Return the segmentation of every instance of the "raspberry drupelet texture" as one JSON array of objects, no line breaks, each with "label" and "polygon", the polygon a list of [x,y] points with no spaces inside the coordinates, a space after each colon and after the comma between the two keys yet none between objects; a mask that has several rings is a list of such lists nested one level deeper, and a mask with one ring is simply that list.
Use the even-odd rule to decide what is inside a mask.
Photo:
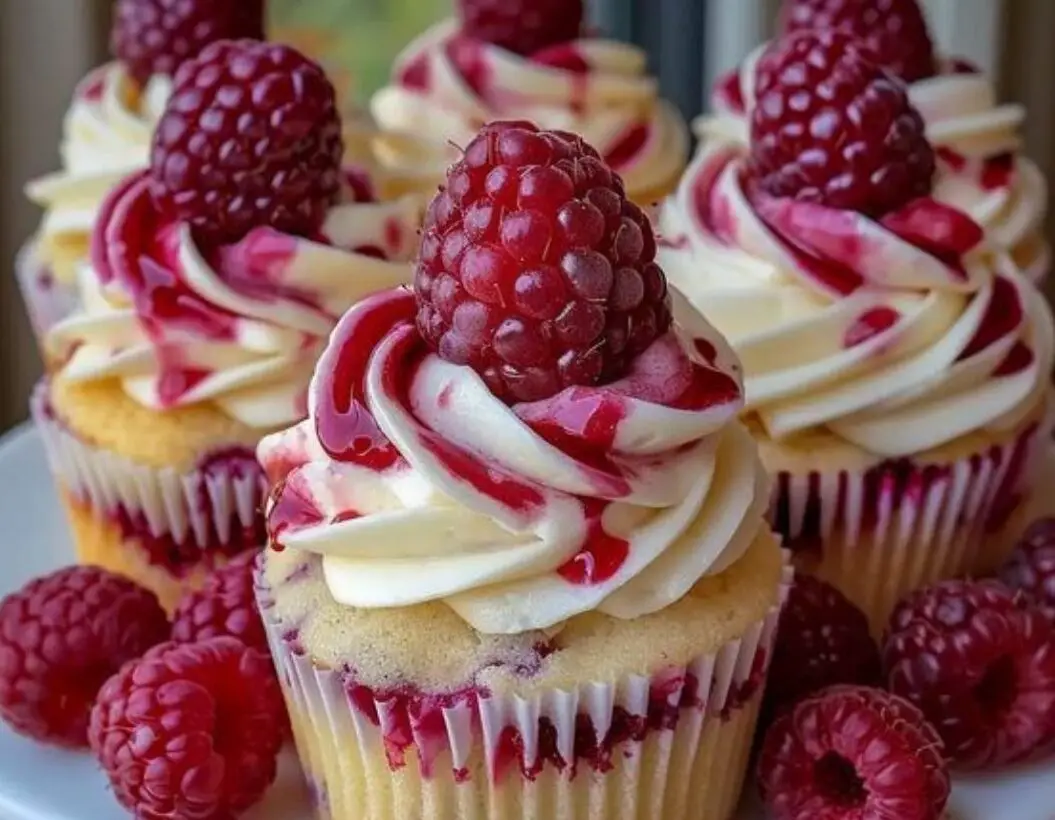
[{"label": "raspberry drupelet texture", "polygon": [[267,227],[292,234],[309,236],[319,233],[328,210],[339,197],[341,182],[340,168],[344,149],[335,90],[320,66],[288,46],[246,40],[218,42],[182,65],[175,75],[173,94],[155,131],[151,160],[152,192],[160,210],[191,225],[197,240],[210,244],[236,241],[255,228]]},{"label": "raspberry drupelet texture", "polygon": [[259,552],[252,550],[240,555],[208,576],[200,589],[186,592],[178,604],[173,620],[172,639],[179,643],[192,643],[217,637],[228,636],[236,638],[246,645],[267,653],[268,645],[262,619],[255,601],[253,572]]},{"label": "raspberry drupelet texture", "polygon": [[90,741],[119,802],[139,819],[190,818],[197,820],[223,820],[236,816],[259,801],[276,777],[277,757],[284,737],[285,711],[279,686],[270,671],[271,658],[233,638],[224,637],[193,644],[162,644],[128,665],[106,683],[91,714]]},{"label": "raspberry drupelet texture", "polygon": [[475,39],[489,42],[522,55],[531,55],[548,47],[579,38],[583,24],[584,5],[582,0],[459,0],[459,10],[464,34]]},{"label": "raspberry drupelet texture", "polygon": [[773,196],[786,197],[880,217],[931,193],[936,154],[926,138],[923,119],[910,102],[904,85],[875,62],[868,48],[851,36],[834,29],[793,34],[775,42],[758,62],[755,104],[751,117],[751,175],[761,190]]},{"label": "raspberry drupelet texture", "polygon": [[1047,518],[1033,523],[1017,545],[1012,555],[1000,572],[1000,577],[1008,586],[1021,592],[1055,624],[1055,519]]},{"label": "raspberry drupelet texture", "polygon": [[0,716],[16,731],[31,738],[71,748],[86,747],[89,715],[100,687],[128,661],[168,638],[169,628],[167,617],[153,594],[125,578],[94,567],[78,565],[36,580],[0,602]]},{"label": "raspberry drupelet texture", "polygon": [[905,82],[910,83],[932,76],[936,69],[934,48],[928,29],[925,16],[916,0],[785,0],[782,15],[782,28],[785,33],[818,29],[837,29],[858,38],[870,48],[881,65]]},{"label": "raspberry drupelet texture", "polygon": [[641,209],[626,198],[621,180],[580,137],[561,132],[541,131],[529,123],[509,122],[486,125],[448,172],[446,184],[428,208],[416,274],[419,330],[444,359],[476,369],[496,396],[510,403],[544,399],[569,386],[600,383],[620,377],[628,363],[670,328],[671,306],[665,274],[655,262],[656,243],[650,223]]},{"label": "raspberry drupelet texture", "polygon": [[265,39],[264,0],[116,0],[113,7],[113,21],[111,33],[111,51],[128,69],[130,74],[141,83],[146,83],[154,74],[171,76],[185,60],[195,56],[208,45],[219,40],[242,39]]},{"label": "raspberry drupelet texture", "polygon": [[764,712],[768,719],[777,716],[803,698],[835,684],[879,685],[882,679],[878,646],[872,637],[866,616],[836,588],[811,576],[799,574],[781,614],[778,637],[774,650]]},{"label": "raspberry drupelet texture", "polygon": [[893,613],[882,652],[889,689],[916,704],[943,737],[947,756],[956,768],[972,770],[987,769],[1030,758],[1055,745],[1055,629],[1038,610],[1024,606],[1014,593],[998,581],[948,581],[908,596]]},{"label": "raspberry drupelet texture", "polygon": [[950,791],[949,776],[942,755],[940,738],[915,707],[897,696],[865,687],[835,686],[802,701],[776,721],[767,734],[758,761],[758,775],[761,794],[773,820],[859,820],[886,818],[901,820],[940,820]]}]

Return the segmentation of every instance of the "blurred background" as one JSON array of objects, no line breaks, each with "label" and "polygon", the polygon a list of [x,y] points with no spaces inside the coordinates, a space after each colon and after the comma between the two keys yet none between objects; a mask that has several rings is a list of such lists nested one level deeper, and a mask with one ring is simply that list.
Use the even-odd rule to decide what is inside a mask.
[{"label": "blurred background", "polygon": [[[40,215],[21,193],[26,180],[56,168],[61,122],[75,84],[89,68],[105,60],[110,0],[0,0],[0,116],[5,126],[0,132],[0,255],[10,272],[17,249],[34,231]],[[593,0],[594,23],[606,33],[644,45],[665,92],[690,118],[703,109],[711,82],[718,73],[736,64],[753,46],[768,37],[780,0]],[[1055,0],[925,0],[935,37],[944,51],[969,58],[995,77],[1004,99],[1024,102],[1030,111],[1026,134],[1029,151],[1049,176],[1055,167],[1055,97],[1050,90],[1055,72]],[[453,0],[270,0],[273,37],[296,45],[325,63],[348,101],[363,100],[386,80],[392,58],[410,38],[449,13]],[[0,275],[0,432],[25,418],[27,394],[41,369],[12,275]]]}]

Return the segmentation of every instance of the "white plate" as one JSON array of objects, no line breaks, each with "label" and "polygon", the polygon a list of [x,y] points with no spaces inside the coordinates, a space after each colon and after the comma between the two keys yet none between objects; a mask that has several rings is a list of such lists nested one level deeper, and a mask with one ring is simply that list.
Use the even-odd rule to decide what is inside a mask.
[{"label": "white plate", "polygon": [[[72,553],[62,512],[55,496],[38,438],[24,427],[0,440],[0,529],[3,533],[3,552],[7,557],[0,580],[0,595],[5,595],[32,578],[71,562]],[[0,819],[5,820],[127,820],[128,816],[114,801],[103,778],[89,755],[60,752],[15,736],[0,723]],[[956,820],[1055,820],[1055,763],[993,777],[958,782],[954,794],[952,812]],[[285,756],[279,781],[264,803],[245,817],[249,820],[306,820],[311,817],[305,790],[292,755]],[[761,814],[746,808],[741,820],[758,820]]]}]

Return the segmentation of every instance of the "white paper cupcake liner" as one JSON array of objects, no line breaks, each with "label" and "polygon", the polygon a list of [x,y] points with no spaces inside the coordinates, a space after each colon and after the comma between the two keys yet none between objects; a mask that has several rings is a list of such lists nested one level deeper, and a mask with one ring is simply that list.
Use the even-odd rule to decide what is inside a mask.
[{"label": "white paper cupcake liner", "polygon": [[[455,695],[426,714],[405,699],[378,697],[353,687],[354,699],[342,671],[319,667],[297,645],[295,628],[276,617],[270,591],[258,573],[258,599],[291,714],[299,752],[315,797],[317,815],[334,820],[597,820],[728,820],[736,809],[747,767],[766,669],[776,633],[780,605],[716,653],[649,678],[633,676],[616,683],[588,682],[571,691],[550,690],[528,698],[479,692]],[[607,758],[576,759],[586,736],[579,725],[588,716],[598,738],[613,732],[626,739],[613,747]],[[780,601],[784,600],[792,579],[791,566],[785,566]],[[621,728],[632,725],[649,731],[624,734]],[[510,749],[520,750],[520,758],[509,764]],[[740,697],[752,680],[758,689]]]},{"label": "white paper cupcake liner", "polygon": [[151,537],[170,539],[179,545],[195,545],[204,552],[211,547],[228,545],[254,527],[263,532],[262,514],[267,488],[263,473],[254,467],[248,470],[241,464],[211,464],[203,469],[182,472],[169,468],[161,469],[142,465],[122,456],[86,443],[57,418],[49,405],[47,380],[36,386],[31,401],[31,414],[43,441],[52,473],[63,489],[102,516],[123,512],[132,519],[144,521]]},{"label": "white paper cupcake liner", "polygon": [[771,519],[793,554],[796,566],[837,586],[868,615],[875,632],[880,632],[894,606],[906,593],[939,580],[981,574],[999,564],[1010,548],[1010,538],[1003,530],[1017,509],[1024,508],[1045,453],[1050,427],[1047,422],[1033,425],[1011,441],[944,465],[917,464],[904,459],[863,472],[803,473],[779,472],[773,484]]},{"label": "white paper cupcake liner", "polygon": [[30,320],[33,331],[43,351],[46,333],[57,323],[75,311],[80,300],[76,284],[64,282],[57,278],[38,257],[35,245],[31,242],[24,245],[16,258],[15,274]]}]

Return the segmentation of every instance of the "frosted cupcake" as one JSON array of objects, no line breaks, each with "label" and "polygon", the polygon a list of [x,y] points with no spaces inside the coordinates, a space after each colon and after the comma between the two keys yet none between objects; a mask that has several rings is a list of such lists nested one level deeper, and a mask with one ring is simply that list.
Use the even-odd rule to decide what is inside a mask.
[{"label": "frosted cupcake", "polygon": [[755,431],[766,467],[777,477],[771,519],[801,565],[836,585],[866,611],[877,628],[902,593],[935,579],[990,570],[1003,558],[1005,525],[1033,485],[1032,476],[1050,428],[1045,419],[1053,352],[1051,315],[1042,297],[969,214],[937,198],[942,172],[902,84],[874,63],[866,49],[848,35],[830,30],[787,37],[773,46],[756,66],[759,102],[753,113],[751,155],[732,145],[712,145],[699,155],[661,216],[665,237],[660,256],[673,281],[729,338],[745,367],[747,420]]},{"label": "frosted cupcake", "polygon": [[341,320],[314,373],[307,421],[263,441],[258,454],[275,487],[267,515],[271,542],[259,579],[259,597],[290,708],[298,750],[318,799],[317,816],[338,820],[431,818],[730,818],[738,801],[786,574],[781,552],[763,520],[769,489],[752,439],[736,419],[742,401],[737,363],[722,339],[695,311],[679,302],[676,324],[648,220],[622,196],[617,179],[580,138],[506,123],[486,127],[467,147],[427,214],[414,293],[401,288],[363,301]]},{"label": "frosted cupcake", "polygon": [[340,313],[364,296],[409,280],[421,207],[415,201],[377,202],[365,178],[340,168],[342,144],[332,88],[319,67],[291,49],[252,41],[223,41],[180,67],[170,103],[158,126],[151,168],[128,177],[106,199],[96,223],[90,265],[83,267],[78,282],[83,308],[51,328],[49,348],[66,363],[37,389],[32,406],[72,525],[79,559],[125,573],[152,588],[166,606],[211,567],[244,550],[265,544],[262,514],[265,483],[253,455],[261,436],[303,418],[311,369]]},{"label": "frosted cupcake", "polygon": [[26,194],[46,212],[36,237],[25,247],[17,263],[17,273],[34,330],[42,341],[50,327],[78,307],[77,269],[87,261],[90,238],[106,195],[123,178],[148,166],[151,137],[171,91],[172,75],[180,63],[217,39],[242,37],[263,39],[264,28],[263,0],[215,0],[209,3],[188,2],[174,5],[160,0],[116,0],[110,46],[115,60],[91,72],[79,85],[65,119],[61,147],[62,170],[29,183]]},{"label": "frosted cupcake", "polygon": [[483,123],[498,119],[524,119],[544,127],[582,134],[622,177],[629,197],[647,207],[672,191],[685,165],[688,152],[688,130],[676,109],[658,96],[657,81],[646,74],[646,55],[635,46],[582,35],[583,0],[519,0],[503,3],[460,0],[460,19],[442,22],[413,41],[395,61],[391,84],[379,91],[371,100],[371,110],[381,132],[376,141],[376,153],[393,189],[423,191],[432,196],[450,164]]},{"label": "frosted cupcake", "polygon": [[[1027,113],[1021,104],[999,104],[993,80],[966,61],[936,55],[924,15],[914,0],[883,4],[865,0],[838,3],[837,10],[821,0],[786,0],[780,26],[785,32],[832,27],[854,34],[867,44],[884,67],[907,83],[910,100],[925,122],[927,137],[935,148],[938,170],[933,196],[963,211],[985,229],[988,243],[1009,255],[1034,283],[1044,279],[1052,262],[1044,228],[1047,209],[1047,183],[1037,165],[1022,154],[1021,127]],[[765,45],[746,59],[742,66],[719,80],[712,98],[712,114],[700,118],[693,126],[706,152],[719,142],[748,146],[750,113],[755,101],[756,67]]]}]

